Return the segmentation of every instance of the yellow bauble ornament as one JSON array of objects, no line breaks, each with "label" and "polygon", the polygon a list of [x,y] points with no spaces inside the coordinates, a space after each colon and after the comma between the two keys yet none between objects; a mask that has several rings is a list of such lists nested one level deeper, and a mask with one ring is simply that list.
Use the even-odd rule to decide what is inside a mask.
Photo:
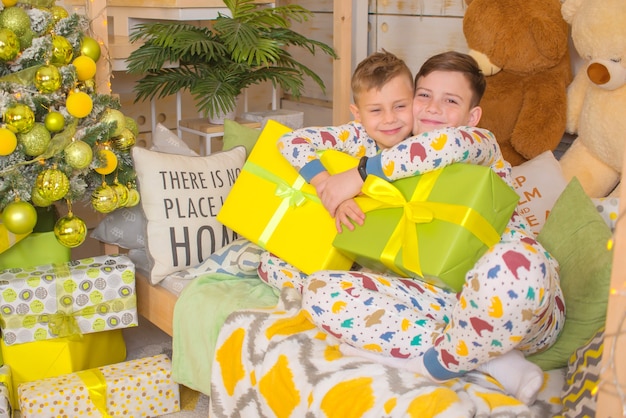
[{"label": "yellow bauble ornament", "polygon": [[93,102],[90,96],[86,93],[79,91],[74,91],[69,94],[66,100],[66,107],[69,114],[77,118],[83,118],[89,115],[93,108]]},{"label": "yellow bauble ornament", "polygon": [[3,6],[9,8],[7,7],[12,7],[16,5],[17,4],[17,0],[2,0],[2,2]]},{"label": "yellow bauble ornament", "polygon": [[80,170],[89,167],[93,159],[93,152],[91,146],[83,141],[73,141],[65,148],[64,153],[64,158],[67,163],[73,168]]},{"label": "yellow bauble ornament", "polygon": [[66,9],[61,6],[57,5],[55,5],[50,8],[50,10],[52,13],[54,22],[56,23],[62,19],[69,17],[69,14]]},{"label": "yellow bauble ornament", "polygon": [[137,205],[140,201],[140,195],[137,189],[129,186],[128,189],[128,200],[126,206],[127,207],[133,207]]},{"label": "yellow bauble ornament", "polygon": [[83,81],[88,80],[94,77],[96,73],[96,64],[94,60],[87,56],[83,55],[76,57],[72,63],[75,66],[78,80]]},{"label": "yellow bauble ornament", "polygon": [[3,115],[3,119],[7,127],[16,133],[21,133],[28,132],[34,125],[35,121],[35,117],[34,113],[29,106],[18,103],[10,106]]},{"label": "yellow bauble ornament", "polygon": [[111,139],[112,145],[117,149],[121,151],[128,151],[131,147],[135,145],[136,141],[135,136],[130,129],[124,128],[121,133],[117,136]]},{"label": "yellow bauble ornament", "polygon": [[41,197],[47,200],[54,201],[61,199],[66,195],[70,187],[70,183],[68,177],[61,171],[52,167],[51,169],[46,169],[39,173],[36,180],[35,186]]},{"label": "yellow bauble ornament", "polygon": [[12,30],[5,28],[0,28],[0,61],[10,61],[17,57],[20,50],[20,42],[18,37]]},{"label": "yellow bauble ornament", "polygon": [[54,227],[55,236],[61,244],[69,248],[75,248],[82,244],[85,240],[87,233],[87,228],[85,222],[81,219],[75,216],[71,212],[67,215],[57,220]]},{"label": "yellow bauble ornament", "polygon": [[107,175],[113,172],[117,167],[118,162],[117,157],[111,150],[107,149],[101,149],[97,151],[97,156],[99,160],[103,160],[105,163],[105,165],[94,169],[99,174]]},{"label": "yellow bauble ornament", "polygon": [[25,234],[32,231],[37,221],[37,213],[34,207],[30,203],[19,200],[9,203],[4,209],[2,213],[2,221],[7,230],[15,234]]},{"label": "yellow bauble ornament", "polygon": [[31,200],[34,205],[40,207],[46,207],[50,206],[53,202],[50,200],[43,198],[36,187],[33,187],[32,191],[31,192]]},{"label": "yellow bauble ornament", "polygon": [[113,188],[104,182],[103,184],[94,190],[91,197],[91,204],[95,210],[101,213],[108,213],[118,208],[118,199],[117,194]]},{"label": "yellow bauble ornament", "polygon": [[0,156],[6,156],[12,153],[16,149],[17,143],[17,138],[15,134],[10,130],[4,127],[0,127]]},{"label": "yellow bauble ornament", "polygon": [[57,91],[61,86],[61,75],[59,70],[57,66],[50,64],[48,65],[44,65],[38,69],[35,74],[34,81],[35,87],[42,93],[51,93]]},{"label": "yellow bauble ornament", "polygon": [[58,35],[52,35],[52,56],[50,62],[55,65],[59,66],[63,66],[68,64],[72,61],[73,55],[73,48],[71,44],[65,37]]},{"label": "yellow bauble ornament", "polygon": [[129,190],[125,185],[121,184],[116,181],[112,186],[111,186],[117,195],[118,201],[117,205],[119,206],[117,207],[124,207],[128,204],[129,196]]}]

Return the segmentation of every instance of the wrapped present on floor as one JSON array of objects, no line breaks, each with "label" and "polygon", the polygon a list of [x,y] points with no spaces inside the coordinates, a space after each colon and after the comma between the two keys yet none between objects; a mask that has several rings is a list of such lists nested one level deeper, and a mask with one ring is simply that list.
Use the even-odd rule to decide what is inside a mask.
[{"label": "wrapped present on floor", "polygon": [[459,291],[464,283],[466,274],[487,249],[498,242],[516,207],[519,197],[490,167],[467,164],[455,164],[421,175],[391,182],[369,175],[361,189],[365,196],[355,198],[366,214],[365,224],[337,235],[334,241],[335,247],[356,259],[357,263],[374,270],[409,277],[420,278],[434,285]]},{"label": "wrapped present on floor", "polygon": [[124,337],[121,329],[113,330],[70,337],[51,339],[7,346],[0,338],[0,349],[5,362],[10,367],[12,388],[10,395],[11,404],[17,410],[17,389],[21,383],[29,382],[120,362],[126,360],[126,347]]},{"label": "wrapped present on floor", "polygon": [[274,254],[307,274],[324,269],[348,270],[352,264],[352,259],[333,248],[332,243],[337,233],[334,220],[322,204],[315,191],[314,187],[307,183],[280,153],[277,147],[277,140],[291,129],[273,120],[269,120],[262,132],[217,217],[219,221],[242,236]]},{"label": "wrapped present on floor", "polygon": [[165,354],[155,356],[92,369],[20,385],[18,389],[21,415],[23,418],[44,416],[49,417],[79,416],[102,417],[154,417],[180,411],[179,386],[171,379],[171,362]]},{"label": "wrapped present on floor", "polygon": [[40,266],[8,269],[0,272],[0,324],[3,342],[8,345],[83,334],[134,326],[138,326],[135,286],[135,266],[128,257],[121,255],[104,255],[65,263],[49,264]]},{"label": "wrapped present on floor", "polygon": [[8,418],[12,417],[13,406],[11,394],[12,394],[13,388],[11,376],[11,369],[7,364],[0,366],[0,418]]}]

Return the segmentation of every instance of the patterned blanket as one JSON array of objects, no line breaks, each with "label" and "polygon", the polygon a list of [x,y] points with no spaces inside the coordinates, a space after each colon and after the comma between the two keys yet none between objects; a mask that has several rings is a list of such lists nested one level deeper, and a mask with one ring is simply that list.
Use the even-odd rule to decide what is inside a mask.
[{"label": "patterned blanket", "polygon": [[240,417],[327,417],[332,418],[369,417],[550,417],[560,413],[564,370],[556,370],[545,373],[545,382],[537,401],[530,407],[505,393],[497,381],[485,374],[473,371],[463,377],[440,384],[414,373],[385,366],[356,357],[343,356],[338,349],[338,341],[328,334],[321,332],[309,321],[301,307],[301,297],[295,290],[285,287],[275,308],[237,311],[228,317],[218,336],[211,376],[211,418]]}]

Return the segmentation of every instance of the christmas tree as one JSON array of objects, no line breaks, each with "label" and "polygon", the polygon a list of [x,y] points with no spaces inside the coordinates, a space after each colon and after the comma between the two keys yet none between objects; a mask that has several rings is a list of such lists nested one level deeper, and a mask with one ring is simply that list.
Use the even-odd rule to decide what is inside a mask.
[{"label": "christmas tree", "polygon": [[1,220],[7,230],[15,234],[26,234],[33,230],[37,220],[36,207],[48,207],[62,201],[68,205],[68,214],[55,222],[54,231],[59,242],[69,247],[76,247],[84,241],[87,231],[85,223],[71,212],[71,203],[88,199],[95,210],[106,214],[120,207],[137,205],[139,199],[130,151],[137,134],[137,123],[121,112],[119,100],[110,95],[97,93],[94,79],[101,50],[99,43],[90,34],[89,20],[84,16],[70,13],[52,0],[3,0],[0,12],[0,110],[2,121],[0,128],[0,204]]}]

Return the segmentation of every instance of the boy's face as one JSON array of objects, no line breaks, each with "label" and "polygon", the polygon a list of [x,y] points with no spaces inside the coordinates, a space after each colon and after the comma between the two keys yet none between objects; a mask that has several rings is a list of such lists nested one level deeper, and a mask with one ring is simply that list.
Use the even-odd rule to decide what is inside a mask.
[{"label": "boy's face", "polygon": [[479,106],[471,107],[472,93],[469,82],[463,74],[453,71],[434,71],[431,73],[418,79],[413,104],[414,125],[412,134],[416,135],[445,127],[476,126],[483,112]]},{"label": "boy's face", "polygon": [[392,79],[379,90],[373,88],[359,94],[355,104],[350,105],[350,109],[356,121],[361,123],[369,136],[374,139],[382,150],[393,146],[410,136],[413,126],[413,118],[412,107],[413,99],[412,94],[413,88],[411,80],[405,76],[397,76]]}]

